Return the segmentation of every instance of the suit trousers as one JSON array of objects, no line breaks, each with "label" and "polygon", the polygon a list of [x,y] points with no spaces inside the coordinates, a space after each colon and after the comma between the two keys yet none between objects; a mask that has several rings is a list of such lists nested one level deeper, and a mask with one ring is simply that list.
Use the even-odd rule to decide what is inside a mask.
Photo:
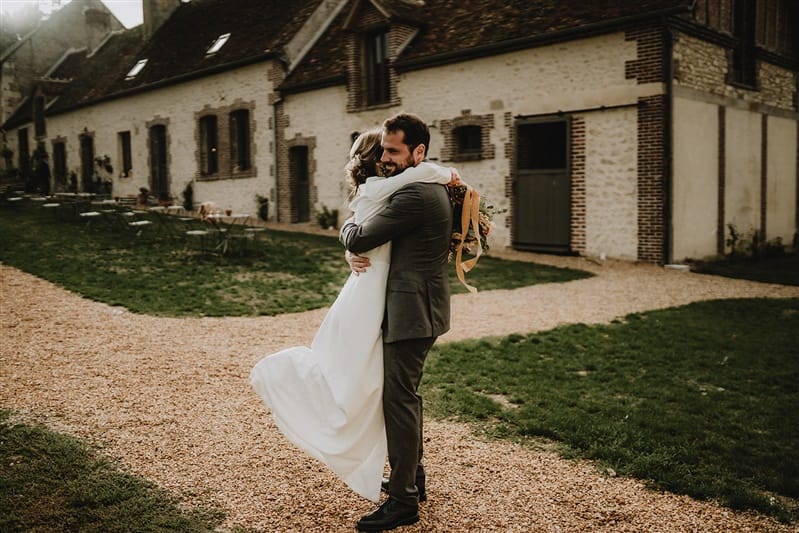
[{"label": "suit trousers", "polygon": [[389,492],[392,498],[404,504],[418,505],[417,477],[421,477],[420,482],[424,484],[424,470],[422,464],[423,444],[423,416],[422,399],[417,390],[422,377],[423,366],[428,353],[437,337],[429,337],[386,343],[383,347],[384,371],[383,406],[386,431],[389,462],[391,469],[389,481]]}]

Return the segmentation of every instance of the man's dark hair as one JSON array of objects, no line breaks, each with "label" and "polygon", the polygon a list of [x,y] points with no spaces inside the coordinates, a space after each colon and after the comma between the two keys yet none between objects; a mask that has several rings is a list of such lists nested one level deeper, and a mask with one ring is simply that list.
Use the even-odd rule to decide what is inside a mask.
[{"label": "man's dark hair", "polygon": [[429,151],[430,135],[428,127],[420,117],[409,113],[401,113],[385,120],[383,127],[384,131],[391,133],[402,131],[404,134],[403,141],[408,146],[411,153],[417,146],[421,144],[425,146],[425,157]]}]

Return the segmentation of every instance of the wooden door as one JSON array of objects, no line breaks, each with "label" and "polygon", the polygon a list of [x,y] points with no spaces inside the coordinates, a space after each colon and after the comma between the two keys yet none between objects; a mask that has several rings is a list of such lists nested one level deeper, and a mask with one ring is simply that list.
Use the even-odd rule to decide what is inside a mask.
[{"label": "wooden door", "polygon": [[570,251],[571,188],[569,162],[569,119],[552,120],[520,120],[516,126],[516,164],[514,185],[513,248],[525,250],[562,253]]},{"label": "wooden door", "polygon": [[161,200],[169,199],[169,185],[167,165],[167,143],[166,126],[162,125],[155,125],[150,128],[149,133],[150,165],[150,192],[152,196]]},{"label": "wooden door", "polygon": [[81,191],[86,192],[100,192],[95,190],[94,180],[95,166],[94,160],[95,156],[94,140],[91,135],[81,135],[80,140],[81,181]]},{"label": "wooden door", "polygon": [[310,189],[308,159],[308,146],[296,146],[289,149],[290,178],[293,188],[292,194],[294,206],[292,210],[293,218],[292,222],[306,222],[310,221]]}]

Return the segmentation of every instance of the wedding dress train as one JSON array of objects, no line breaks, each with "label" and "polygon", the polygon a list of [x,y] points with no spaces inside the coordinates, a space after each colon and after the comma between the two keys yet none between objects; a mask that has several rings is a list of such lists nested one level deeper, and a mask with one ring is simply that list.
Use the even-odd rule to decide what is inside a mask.
[{"label": "wedding dress train", "polygon": [[[264,358],[251,370],[250,381],[256,392],[271,410],[276,424],[288,439],[311,456],[324,463],[357,493],[373,501],[378,501],[387,451],[382,405],[383,369],[381,325],[384,313],[386,285],[392,248],[390,241],[364,254],[370,258],[371,266],[365,273],[350,275],[315,336],[310,347],[291,347]],[[446,183],[450,181],[450,170],[430,163],[422,163],[390,178],[371,177],[359,187],[358,195],[350,204],[355,222],[361,224],[384,208],[389,197],[403,186],[413,182]]]}]

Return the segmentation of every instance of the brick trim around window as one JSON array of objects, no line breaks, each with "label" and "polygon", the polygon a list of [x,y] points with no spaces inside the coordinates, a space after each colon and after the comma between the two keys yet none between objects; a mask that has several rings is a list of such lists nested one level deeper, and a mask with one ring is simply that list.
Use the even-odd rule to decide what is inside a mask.
[{"label": "brick trim around window", "polygon": [[[257,146],[254,141],[257,125],[254,112],[256,107],[255,101],[243,101],[237,98],[231,105],[213,108],[206,104],[203,109],[194,113],[195,128],[194,132],[195,150],[195,178],[199,181],[210,181],[214,180],[248,178],[257,176],[258,170],[255,163]],[[250,167],[243,170],[236,170],[231,159],[230,119],[231,112],[247,109],[249,113],[249,145]],[[201,135],[201,118],[211,115],[217,116],[217,134],[218,172],[209,175],[202,173]]]},{"label": "brick trim around window", "polygon": [[[441,161],[446,162],[456,162],[495,159],[495,147],[490,142],[490,133],[494,126],[494,114],[478,115],[472,115],[470,110],[462,110],[459,117],[441,120],[440,129],[444,137],[444,146],[441,152]],[[481,148],[480,153],[459,153],[456,129],[464,126],[479,126],[481,130]]]},{"label": "brick trim around window", "polygon": [[[296,187],[294,178],[291,174],[289,152],[292,147],[301,146],[306,146],[308,150],[308,173],[310,194],[309,203],[312,209],[317,204],[318,194],[314,179],[317,167],[315,156],[316,137],[304,137],[298,132],[293,138],[285,139],[281,135],[277,136],[279,140],[278,152],[277,179],[278,221],[287,222],[294,222],[298,219],[297,203],[294,197]],[[278,132],[284,132],[289,123],[281,108],[277,116],[280,126]]]},{"label": "brick trim around window", "polygon": [[571,251],[584,255],[586,251],[586,189],[585,166],[585,121],[583,117],[573,116],[571,122],[571,214],[570,229]]}]

